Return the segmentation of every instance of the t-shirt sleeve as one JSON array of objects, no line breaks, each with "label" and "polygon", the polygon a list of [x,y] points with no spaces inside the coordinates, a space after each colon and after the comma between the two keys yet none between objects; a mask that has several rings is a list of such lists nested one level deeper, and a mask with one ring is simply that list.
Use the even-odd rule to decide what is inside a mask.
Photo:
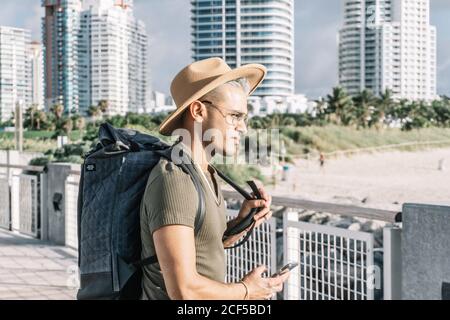
[{"label": "t-shirt sleeve", "polygon": [[195,228],[195,220],[198,204],[198,195],[190,177],[173,164],[168,165],[173,169],[165,171],[149,180],[144,197],[144,210],[146,210],[148,227],[149,227],[151,234],[162,227],[169,225],[182,225]]}]

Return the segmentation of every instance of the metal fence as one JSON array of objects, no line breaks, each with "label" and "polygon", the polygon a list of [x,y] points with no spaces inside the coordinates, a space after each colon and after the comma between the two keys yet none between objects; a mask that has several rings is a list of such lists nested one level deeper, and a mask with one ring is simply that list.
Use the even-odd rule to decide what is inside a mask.
[{"label": "metal fence", "polygon": [[43,191],[42,181],[44,176],[42,167],[27,166],[9,165],[0,164],[0,168],[3,172],[0,172],[0,227],[5,229],[14,231],[37,238],[41,236],[41,212],[44,201],[43,196]]},{"label": "metal fence", "polygon": [[10,207],[10,192],[8,179],[5,177],[0,176],[0,228],[3,228],[9,230],[11,226]]},{"label": "metal fence", "polygon": [[[271,218],[263,223],[259,228],[255,229],[253,233],[245,244],[237,248],[229,250],[226,250],[227,256],[227,271],[226,282],[228,283],[240,281],[245,275],[256,267],[264,265],[268,268],[268,273],[271,274],[275,272],[276,268],[276,222],[274,218]],[[238,212],[233,210],[227,210],[227,216],[228,220],[234,218]]]},{"label": "metal fence", "polygon": [[[283,217],[283,226],[279,225],[277,230],[277,218],[272,218],[261,225],[244,245],[238,248],[226,251],[227,263],[226,282],[237,282],[250,271],[261,264],[267,266],[269,275],[277,270],[277,262],[298,262],[300,267],[293,271],[285,287],[284,298],[301,300],[318,299],[374,299],[374,274],[377,270],[374,264],[374,234],[311,223],[298,222],[298,212],[305,209],[314,212],[326,212],[338,215],[369,218],[393,223],[402,217],[397,213],[380,210],[314,202],[290,198],[274,197],[272,203],[276,207],[290,208],[290,212]],[[46,174],[38,171],[37,175],[23,174],[29,172],[30,167],[12,168],[9,181],[0,175],[0,226],[12,230],[38,237],[39,233],[40,210],[45,212],[41,207],[42,203],[50,202],[50,196],[54,194],[54,190],[47,190]],[[77,237],[77,206],[79,173],[71,170],[63,184],[64,200],[64,223],[60,226],[64,228],[65,245],[76,249],[78,244]],[[388,262],[396,265],[391,248],[398,249],[398,242],[389,242],[389,237],[384,239],[385,253],[392,258]],[[398,284],[390,280],[393,277],[384,277],[384,286],[392,293],[396,292]],[[225,199],[241,199],[236,193],[224,192]],[[228,210],[228,220],[236,216],[237,211]],[[44,220],[52,221],[53,216],[46,216]],[[382,269],[388,272],[392,269],[388,266]]]},{"label": "metal fence", "polygon": [[374,255],[374,234],[328,226],[289,220],[286,214],[284,220],[284,262],[298,262],[300,267],[293,271],[287,283],[284,293],[285,300],[374,300]]},{"label": "metal fence", "polygon": [[40,227],[40,192],[39,177],[35,175],[19,174],[13,174],[11,182],[11,230],[35,237],[39,237]]},{"label": "metal fence", "polygon": [[78,194],[80,175],[69,175],[65,183],[65,238],[66,246],[76,249],[78,248],[77,227],[77,208]]},{"label": "metal fence", "polygon": [[34,175],[29,175],[21,174],[19,177],[19,191],[21,195],[27,195],[20,197],[19,203],[19,231],[22,233],[37,237],[39,236],[39,221],[40,217],[39,206],[40,208],[39,182],[38,177]]}]

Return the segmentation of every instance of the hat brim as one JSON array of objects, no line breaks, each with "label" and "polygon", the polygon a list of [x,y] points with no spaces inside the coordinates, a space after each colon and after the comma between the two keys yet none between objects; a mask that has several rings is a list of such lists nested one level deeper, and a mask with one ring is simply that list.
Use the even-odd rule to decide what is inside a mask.
[{"label": "hat brim", "polygon": [[257,64],[248,64],[232,70],[218,77],[198,91],[188,99],[163,121],[159,129],[160,134],[166,136],[170,136],[174,130],[180,128],[179,117],[186,109],[190,104],[221,85],[240,78],[245,78],[249,81],[250,89],[249,96],[253,93],[265,78],[267,70],[263,65]]}]

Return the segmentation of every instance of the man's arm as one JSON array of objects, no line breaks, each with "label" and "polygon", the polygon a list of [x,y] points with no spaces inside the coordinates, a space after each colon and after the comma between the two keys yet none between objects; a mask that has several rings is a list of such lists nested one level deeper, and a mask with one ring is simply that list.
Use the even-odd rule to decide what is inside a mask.
[{"label": "man's arm", "polygon": [[226,284],[209,279],[199,274],[196,269],[196,257],[194,231],[191,227],[179,225],[169,225],[160,228],[153,233],[153,237],[157,255],[164,279],[167,292],[170,298],[176,300],[242,300],[246,295],[246,286],[248,289],[248,299],[254,300],[263,299],[267,299],[273,296],[275,292],[281,291],[283,282],[287,280],[289,273],[273,278],[262,278],[261,275],[266,271],[266,267],[258,267],[244,277],[245,286],[239,283]]},{"label": "man's arm", "polygon": [[194,234],[194,230],[190,227],[179,225],[169,225],[161,228],[155,231],[153,235],[156,251],[168,294],[171,299],[180,300],[222,299],[225,300],[235,300],[244,299],[246,292],[244,285],[238,283],[230,284],[226,284],[211,280],[197,273],[196,266],[196,256]]}]

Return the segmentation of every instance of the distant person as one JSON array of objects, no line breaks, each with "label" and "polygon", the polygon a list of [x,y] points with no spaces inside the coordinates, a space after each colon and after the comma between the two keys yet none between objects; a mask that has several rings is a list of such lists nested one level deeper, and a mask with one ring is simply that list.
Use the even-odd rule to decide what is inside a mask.
[{"label": "distant person", "polygon": [[440,171],[445,171],[445,159],[443,158],[439,160],[438,169]]},{"label": "distant person", "polygon": [[320,153],[319,159],[320,167],[323,168],[325,163],[325,158],[323,153]]},{"label": "distant person", "polygon": [[286,164],[283,165],[282,181],[286,181],[287,179],[289,168],[290,167]]}]

